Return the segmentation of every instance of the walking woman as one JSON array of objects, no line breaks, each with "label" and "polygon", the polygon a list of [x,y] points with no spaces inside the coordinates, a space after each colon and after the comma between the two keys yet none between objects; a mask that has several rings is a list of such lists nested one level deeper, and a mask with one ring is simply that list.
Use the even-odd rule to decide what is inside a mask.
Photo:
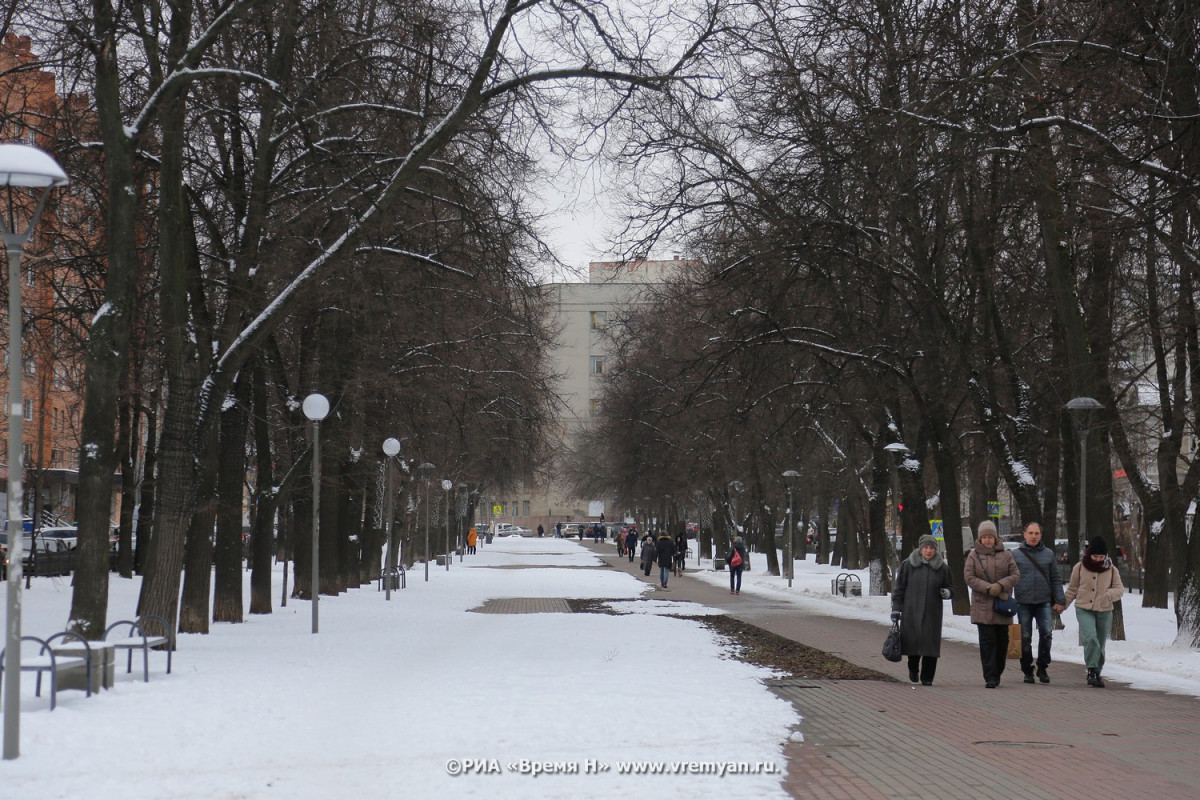
[{"label": "walking woman", "polygon": [[1111,630],[1114,604],[1122,597],[1124,588],[1118,571],[1107,554],[1107,547],[1103,537],[1096,537],[1088,542],[1083,559],[1074,566],[1065,594],[1066,604],[1058,610],[1063,610],[1074,601],[1084,650],[1088,685],[1097,688],[1105,688],[1101,675],[1105,660],[1105,647]]},{"label": "walking woman", "polygon": [[901,565],[892,593],[892,621],[903,619],[901,654],[907,656],[910,682],[928,686],[932,685],[940,652],[943,618],[943,600],[952,597],[952,585],[949,567],[938,551],[937,540],[930,534],[919,538],[918,546]]},{"label": "walking woman", "polygon": [[729,567],[730,577],[731,594],[740,594],[740,588],[743,570],[748,567],[748,554],[741,536],[736,535],[726,556],[726,563]]},{"label": "walking woman", "polygon": [[651,534],[647,534],[643,540],[640,560],[640,564],[645,575],[649,576],[656,559],[656,547],[654,538]]},{"label": "walking woman", "polygon": [[978,525],[976,543],[967,556],[964,574],[972,595],[970,619],[977,626],[982,668],[986,688],[997,688],[1006,663],[1009,627],[1013,618],[994,611],[995,599],[1008,599],[1019,580],[1019,571],[1011,553],[1004,549],[997,536],[995,524],[988,519]]}]

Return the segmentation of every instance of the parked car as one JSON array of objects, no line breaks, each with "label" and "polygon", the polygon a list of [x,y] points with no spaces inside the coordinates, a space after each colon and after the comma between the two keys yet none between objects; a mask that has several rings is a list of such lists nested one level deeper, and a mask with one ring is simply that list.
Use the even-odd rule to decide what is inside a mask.
[{"label": "parked car", "polygon": [[49,538],[58,538],[64,540],[72,550],[78,546],[78,529],[74,526],[56,526],[41,528],[40,535]]},{"label": "parked car", "polygon": [[[22,560],[23,570],[28,574],[35,576],[50,576],[69,575],[73,571],[75,552],[64,539],[39,535],[35,536],[31,533],[24,533],[22,545]],[[9,563],[8,550],[8,532],[0,532],[0,556],[4,577],[6,577]]]},{"label": "parked car", "polygon": [[494,533],[498,536],[528,536],[532,535],[532,531],[517,525],[510,523],[496,523],[494,527]]}]

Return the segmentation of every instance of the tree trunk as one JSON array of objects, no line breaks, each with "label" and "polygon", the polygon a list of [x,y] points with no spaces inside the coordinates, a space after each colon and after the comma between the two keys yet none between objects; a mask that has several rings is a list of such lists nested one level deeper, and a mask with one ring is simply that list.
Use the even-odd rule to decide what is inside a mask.
[{"label": "tree trunk", "polygon": [[216,538],[213,560],[215,568],[212,618],[214,622],[243,622],[243,511],[245,502],[244,479],[246,472],[246,448],[251,369],[242,369],[234,383],[232,401],[221,413],[216,490]]},{"label": "tree trunk", "polygon": [[[207,633],[209,629],[209,613],[212,583],[213,543],[217,513],[217,498],[216,491],[218,471],[215,459],[201,461],[196,481],[197,486],[190,523],[187,528],[182,592],[179,619],[179,631],[191,633]],[[197,445],[204,452],[210,452],[218,437],[218,431],[212,428],[206,435],[212,442],[201,442]]]},{"label": "tree trunk", "polygon": [[251,583],[250,614],[271,614],[271,581],[272,571],[271,556],[274,539],[274,521],[278,504],[278,496],[274,484],[274,463],[268,423],[268,396],[265,379],[265,370],[260,360],[252,368],[252,423],[256,454],[254,516],[251,543]]},{"label": "tree trunk", "polygon": [[109,576],[108,561],[112,479],[118,465],[118,455],[114,447],[117,397],[125,370],[136,300],[136,285],[138,272],[134,154],[135,144],[128,139],[122,115],[122,85],[113,20],[116,13],[108,2],[97,0],[95,8],[96,69],[95,80],[96,121],[103,147],[106,180],[108,264],[105,280],[105,314],[98,314],[89,328],[85,364],[84,407],[82,416],[79,485],[76,501],[78,536],[69,629],[89,639],[101,639],[106,628]]},{"label": "tree trunk", "polygon": [[160,390],[156,381],[150,388],[144,411],[146,422],[146,433],[142,479],[135,538],[136,546],[134,553],[134,569],[138,575],[144,574],[144,566],[153,530],[157,482],[158,426]]}]

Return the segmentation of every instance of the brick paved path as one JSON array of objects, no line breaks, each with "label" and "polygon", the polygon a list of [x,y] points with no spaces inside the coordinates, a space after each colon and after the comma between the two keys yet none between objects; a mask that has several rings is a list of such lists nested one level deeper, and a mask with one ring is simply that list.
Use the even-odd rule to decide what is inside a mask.
[{"label": "brick paved path", "polygon": [[[787,744],[788,774],[785,786],[796,798],[984,798],[1028,800],[1168,799],[1200,797],[1200,698],[1132,689],[1111,680],[1103,691],[1086,686],[1082,665],[1051,664],[1052,684],[1024,684],[1015,660],[1010,660],[999,689],[984,689],[977,647],[945,640],[933,687],[909,686],[906,665],[888,663],[878,654],[887,629],[876,623],[802,613],[786,602],[757,595],[749,586],[734,598],[727,589],[684,577],[673,576],[663,597],[724,609],[731,616],[895,677],[898,681],[780,681],[773,688],[795,704],[804,718],[800,726],[804,742]],[[615,554],[614,546],[586,544],[610,563],[657,587],[657,570],[650,579]]]}]

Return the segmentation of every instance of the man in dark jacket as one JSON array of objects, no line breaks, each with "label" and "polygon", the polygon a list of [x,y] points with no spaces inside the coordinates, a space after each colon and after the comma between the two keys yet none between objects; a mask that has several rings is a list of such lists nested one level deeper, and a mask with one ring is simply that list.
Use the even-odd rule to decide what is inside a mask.
[{"label": "man in dark jacket", "polygon": [[1018,620],[1021,626],[1021,654],[1020,663],[1025,683],[1034,683],[1034,662],[1032,644],[1033,623],[1036,619],[1039,637],[1036,664],[1036,678],[1043,683],[1050,683],[1046,668],[1051,661],[1052,621],[1053,606],[1065,606],[1065,594],[1054,551],[1043,544],[1041,528],[1039,522],[1028,522],[1023,531],[1023,544],[1013,553],[1020,575],[1020,580],[1015,591],[1018,607]]},{"label": "man in dark jacket", "polygon": [[675,543],[667,532],[663,530],[656,541],[656,559],[660,569],[660,583],[662,588],[667,588],[668,580],[671,573],[672,564],[675,551]]}]

